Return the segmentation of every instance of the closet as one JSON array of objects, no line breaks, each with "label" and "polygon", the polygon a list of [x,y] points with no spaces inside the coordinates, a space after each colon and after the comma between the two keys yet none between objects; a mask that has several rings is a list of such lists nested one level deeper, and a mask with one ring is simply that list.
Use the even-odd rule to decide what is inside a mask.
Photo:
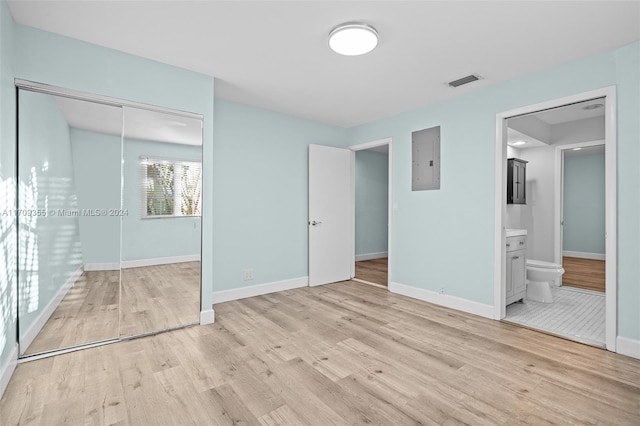
[{"label": "closet", "polygon": [[199,323],[201,283],[202,116],[24,81],[17,81],[18,119],[16,196],[17,308],[19,351],[22,358],[39,357],[97,344],[108,343]]}]

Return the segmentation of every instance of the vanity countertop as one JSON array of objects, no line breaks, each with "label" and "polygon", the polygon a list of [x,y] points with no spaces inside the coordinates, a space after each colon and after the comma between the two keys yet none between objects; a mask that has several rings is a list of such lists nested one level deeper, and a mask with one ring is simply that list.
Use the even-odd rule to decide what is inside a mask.
[{"label": "vanity countertop", "polygon": [[525,229],[506,229],[506,237],[522,236],[526,236],[527,234],[527,230]]}]

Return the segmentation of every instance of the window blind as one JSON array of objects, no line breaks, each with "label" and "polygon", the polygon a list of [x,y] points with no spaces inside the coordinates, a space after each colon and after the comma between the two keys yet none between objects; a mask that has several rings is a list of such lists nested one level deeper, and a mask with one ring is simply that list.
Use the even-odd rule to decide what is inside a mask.
[{"label": "window blind", "polygon": [[140,158],[142,217],[164,217],[201,216],[202,162],[187,161],[171,159],[164,159],[142,156]]}]

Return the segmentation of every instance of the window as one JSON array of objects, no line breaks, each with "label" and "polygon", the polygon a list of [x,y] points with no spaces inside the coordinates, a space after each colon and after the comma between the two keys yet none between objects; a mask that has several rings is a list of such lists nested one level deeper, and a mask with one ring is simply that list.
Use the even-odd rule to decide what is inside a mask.
[{"label": "window", "polygon": [[201,162],[197,162],[141,157],[142,207],[143,217],[168,217],[201,216],[201,189],[202,183],[201,168]]}]

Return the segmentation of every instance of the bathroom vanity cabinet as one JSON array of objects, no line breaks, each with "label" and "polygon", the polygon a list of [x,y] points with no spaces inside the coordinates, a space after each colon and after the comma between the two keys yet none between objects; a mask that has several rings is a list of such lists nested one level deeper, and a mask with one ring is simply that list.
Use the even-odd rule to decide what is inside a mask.
[{"label": "bathroom vanity cabinet", "polygon": [[524,299],[526,292],[526,234],[519,236],[506,237],[506,306],[517,301]]},{"label": "bathroom vanity cabinet", "polygon": [[527,161],[515,158],[511,158],[507,160],[507,204],[526,204],[526,167]]}]

